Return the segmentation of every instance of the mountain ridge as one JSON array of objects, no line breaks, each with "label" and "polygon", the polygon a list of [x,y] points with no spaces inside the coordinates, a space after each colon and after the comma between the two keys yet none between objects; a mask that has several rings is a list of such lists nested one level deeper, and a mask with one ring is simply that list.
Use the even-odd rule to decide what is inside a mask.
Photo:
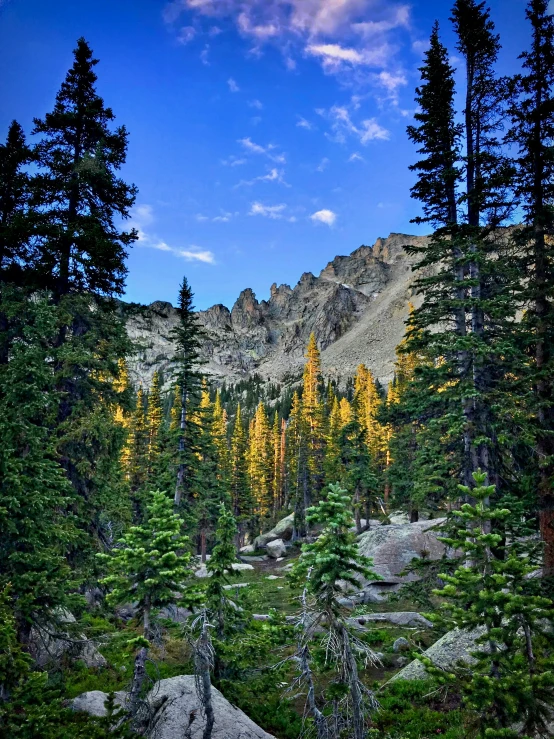
[{"label": "mountain ridge", "polygon": [[[269,300],[258,301],[251,287],[243,289],[231,309],[219,303],[197,313],[207,335],[201,351],[206,373],[217,382],[235,382],[255,373],[270,381],[283,382],[296,379],[302,370],[305,349],[310,333],[314,332],[322,355],[322,371],[340,381],[354,374],[357,365],[364,362],[383,383],[392,377],[396,346],[403,337],[409,301],[413,300],[414,260],[403,248],[408,245],[424,245],[430,237],[391,233],[387,238],[379,237],[373,246],[362,245],[348,255],[337,256],[326,265],[317,277],[312,272],[305,272],[294,287],[272,283]],[[165,384],[170,381],[174,351],[170,332],[177,322],[177,311],[169,302],[155,301],[150,305],[131,312],[127,318],[128,333],[137,348],[137,353],[128,359],[132,382],[148,387],[154,370],[161,370]]]}]

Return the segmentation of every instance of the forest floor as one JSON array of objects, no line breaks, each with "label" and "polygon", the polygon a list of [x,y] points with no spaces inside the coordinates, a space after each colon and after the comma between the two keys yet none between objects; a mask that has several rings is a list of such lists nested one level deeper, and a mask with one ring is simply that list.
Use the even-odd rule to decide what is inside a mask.
[{"label": "forest floor", "polygon": [[[223,653],[229,664],[228,674],[216,683],[229,700],[247,713],[256,723],[279,739],[297,739],[301,735],[305,696],[300,690],[288,691],[298,673],[293,659],[295,640],[294,628],[287,619],[300,611],[300,588],[291,583],[287,568],[297,556],[294,550],[289,550],[288,556],[281,561],[244,557],[242,561],[250,561],[255,569],[239,571],[232,580],[231,596],[240,606],[257,615],[277,614],[277,620],[253,622],[247,630],[236,637]],[[380,663],[361,670],[361,677],[367,687],[375,691],[381,706],[376,718],[376,736],[398,739],[429,739],[436,736],[458,739],[470,736],[462,730],[462,719],[454,697],[431,690],[428,683],[393,683],[383,692],[382,688],[399,668],[436,640],[439,635],[430,630],[397,627],[390,624],[367,625],[360,636],[379,656]],[[63,687],[69,698],[89,690],[126,690],[132,673],[133,652],[125,644],[138,633],[135,621],[122,622],[99,612],[93,615],[85,612],[83,616],[89,636],[99,638],[99,647],[110,665],[103,669],[89,669],[81,664],[68,665]],[[181,624],[166,622],[152,651],[148,672],[152,681],[192,672],[191,650]],[[417,611],[415,604],[401,600],[360,607],[354,612]],[[333,680],[333,672],[319,665],[318,689],[321,695]],[[401,653],[394,652],[393,644],[400,637],[407,639],[410,647]],[[321,659],[314,647],[314,659]]]}]

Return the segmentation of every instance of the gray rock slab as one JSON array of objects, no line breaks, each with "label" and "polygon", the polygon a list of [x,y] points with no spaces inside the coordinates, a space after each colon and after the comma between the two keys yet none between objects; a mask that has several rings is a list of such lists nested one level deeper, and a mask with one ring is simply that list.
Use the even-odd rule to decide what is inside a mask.
[{"label": "gray rock slab", "polygon": [[[468,631],[455,629],[447,633],[423,653],[427,657],[438,667],[447,670],[454,667],[460,660],[469,665],[475,664],[475,659],[469,654],[476,649],[476,641],[485,631],[484,627]],[[423,664],[418,660],[414,660],[395,675],[392,679],[414,680],[425,679],[429,676]]]},{"label": "gray rock slab", "polygon": [[[149,736],[154,739],[202,739],[205,726],[205,718],[203,708],[196,692],[194,676],[179,676],[158,681],[147,698],[153,717],[153,726]],[[258,726],[241,710],[231,705],[217,689],[212,686],[212,692],[215,721],[211,739],[275,739]]]}]

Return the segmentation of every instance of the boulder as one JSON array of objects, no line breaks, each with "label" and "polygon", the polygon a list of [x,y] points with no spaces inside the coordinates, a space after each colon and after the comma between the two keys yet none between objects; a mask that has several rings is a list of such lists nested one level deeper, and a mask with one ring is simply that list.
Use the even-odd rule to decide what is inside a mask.
[{"label": "boulder", "polygon": [[251,544],[244,546],[240,548],[240,554],[249,554],[254,553],[255,549],[255,547]]},{"label": "boulder", "polygon": [[[195,678],[191,675],[184,675],[158,681],[146,697],[148,722],[148,729],[145,735],[150,739],[202,739],[205,726],[205,715],[196,691]],[[215,720],[211,739],[276,739],[256,724],[239,709],[230,704],[216,688],[212,687],[212,696]],[[101,691],[89,691],[75,698],[71,704],[74,711],[83,711],[91,715],[102,717],[107,715],[105,704],[108,694]],[[116,695],[116,705],[125,706],[127,694],[119,691]]]},{"label": "boulder", "polygon": [[[437,529],[443,524],[446,518],[429,521],[421,521],[416,523],[399,525],[382,525],[361,535],[358,539],[359,552],[373,559],[373,570],[383,578],[379,581],[373,581],[374,587],[381,591],[390,591],[392,586],[419,579],[416,574],[400,575],[414,558],[420,558],[424,557],[431,560],[437,560],[449,555],[447,548],[443,543],[439,541]],[[362,586],[367,586],[371,581],[361,580]]]},{"label": "boulder", "polygon": [[[438,667],[447,670],[453,667],[461,661],[469,665],[475,664],[475,660],[469,653],[477,649],[476,641],[485,631],[484,626],[470,631],[455,629],[447,633],[422,654],[427,657]],[[393,676],[392,680],[402,679],[407,680],[415,680],[426,679],[428,675],[424,666],[419,660],[414,660]]]},{"label": "boulder", "polygon": [[[205,717],[202,705],[197,695],[194,676],[179,676],[158,681],[147,697],[152,721],[149,737],[159,739],[202,739],[205,725]],[[215,720],[211,739],[274,739],[271,735],[264,731],[239,709],[231,705],[217,689],[212,686],[212,696]]]},{"label": "boulder", "polygon": [[272,530],[266,533],[259,535],[254,541],[254,545],[255,549],[264,549],[268,543],[274,540],[280,539],[284,541],[291,540],[294,526],[294,512],[278,522]]},{"label": "boulder", "polygon": [[[105,717],[107,714],[105,703],[109,694],[99,690],[92,690],[84,693],[75,698],[71,703],[71,708],[76,711],[81,711],[97,717]],[[115,705],[122,707],[125,705],[127,694],[123,691],[119,691],[115,693]]]},{"label": "boulder", "polygon": [[410,643],[407,639],[403,637],[399,637],[394,641],[393,646],[393,652],[397,653],[399,652],[408,651],[410,648]]},{"label": "boulder", "polygon": [[378,623],[386,623],[402,627],[421,627],[430,629],[433,628],[433,623],[417,612],[385,612],[383,613],[374,613],[366,614],[353,618],[348,619],[349,622],[356,622],[360,625],[363,626],[369,623],[373,624]]},{"label": "boulder", "polygon": [[282,539],[278,539],[267,543],[266,548],[267,553],[269,557],[273,559],[277,559],[283,557],[286,552],[286,547]]},{"label": "boulder", "polygon": [[254,566],[248,563],[236,562],[231,565],[231,569],[234,571],[238,572],[245,571],[252,571],[255,569]]},{"label": "boulder", "polygon": [[107,661],[100,653],[94,643],[83,634],[76,631],[71,625],[76,624],[76,617],[66,609],[57,611],[51,622],[42,626],[33,627],[31,631],[29,649],[35,663],[38,667],[43,668],[60,661],[62,657],[67,656],[76,660],[82,660],[88,668],[107,667]]}]

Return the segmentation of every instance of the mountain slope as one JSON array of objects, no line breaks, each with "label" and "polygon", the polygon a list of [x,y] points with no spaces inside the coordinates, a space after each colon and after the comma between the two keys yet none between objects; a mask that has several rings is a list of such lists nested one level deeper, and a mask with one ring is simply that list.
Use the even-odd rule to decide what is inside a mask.
[{"label": "mountain slope", "polygon": [[[427,238],[394,233],[385,238],[378,238],[373,247],[362,246],[347,256],[338,256],[316,277],[310,273],[304,273],[295,287],[273,284],[269,300],[259,302],[250,288],[244,289],[231,310],[220,304],[198,313],[208,335],[203,347],[206,372],[220,381],[234,382],[254,372],[269,380],[281,382],[298,378],[304,362],[304,351],[311,331],[315,333],[322,355],[323,372],[340,380],[354,374],[357,365],[363,361],[383,383],[392,377],[395,347],[403,337],[414,275],[412,269],[413,260],[402,248],[409,244],[425,245]],[[127,330],[139,350],[129,361],[131,375],[135,383],[148,386],[155,368],[161,370],[166,382],[170,379],[173,350],[170,333],[177,320],[176,310],[168,303],[158,301],[143,309],[127,311]]]}]

